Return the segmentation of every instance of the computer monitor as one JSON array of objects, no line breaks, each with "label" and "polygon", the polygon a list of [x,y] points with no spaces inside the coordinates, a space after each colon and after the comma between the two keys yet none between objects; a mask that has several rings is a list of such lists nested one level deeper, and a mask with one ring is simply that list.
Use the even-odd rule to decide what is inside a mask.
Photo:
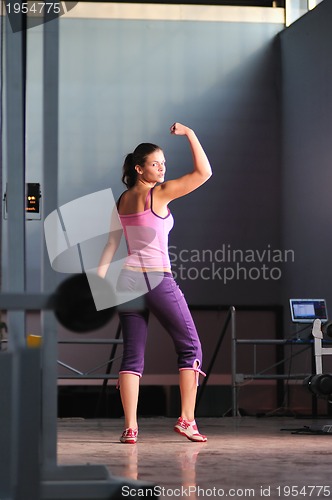
[{"label": "computer monitor", "polygon": [[328,321],[328,316],[326,304],[326,299],[290,299],[290,306],[292,321],[295,323],[305,323],[310,324],[316,319],[320,319],[323,323]]}]

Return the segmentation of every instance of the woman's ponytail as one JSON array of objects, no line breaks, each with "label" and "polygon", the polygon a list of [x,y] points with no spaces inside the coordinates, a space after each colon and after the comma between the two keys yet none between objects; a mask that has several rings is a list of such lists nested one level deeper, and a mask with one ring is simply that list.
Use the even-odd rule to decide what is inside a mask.
[{"label": "woman's ponytail", "polygon": [[123,166],[123,170],[122,181],[126,186],[128,189],[134,186],[136,182],[137,177],[137,173],[135,169],[134,157],[134,153],[128,153],[126,157]]}]

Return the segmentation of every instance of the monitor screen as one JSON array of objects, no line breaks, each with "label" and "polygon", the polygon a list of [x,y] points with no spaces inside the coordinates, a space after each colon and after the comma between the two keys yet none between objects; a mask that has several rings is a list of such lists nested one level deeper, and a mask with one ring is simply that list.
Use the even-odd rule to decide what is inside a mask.
[{"label": "monitor screen", "polygon": [[327,322],[328,318],[326,303],[325,299],[290,299],[290,305],[292,321],[298,323],[312,323],[315,319],[319,319],[323,322]]}]

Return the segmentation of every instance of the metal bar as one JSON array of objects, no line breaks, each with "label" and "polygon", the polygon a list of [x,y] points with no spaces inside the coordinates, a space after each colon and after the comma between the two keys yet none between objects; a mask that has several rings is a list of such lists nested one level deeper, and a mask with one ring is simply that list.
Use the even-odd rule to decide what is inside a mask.
[{"label": "metal bar", "polygon": [[0,298],[0,305],[1,309],[10,311],[11,310],[15,311],[26,310],[38,310],[52,309],[51,299],[51,295],[46,293],[37,293],[27,294],[21,291],[14,293],[1,293]]},{"label": "metal bar", "polygon": [[115,359],[111,359],[105,363],[94,368],[93,369],[86,372],[82,372],[67,364],[59,360],[57,361],[58,365],[59,365],[79,375],[81,375],[87,377],[93,377],[93,373],[101,368],[106,365],[107,365]]},{"label": "metal bar", "polygon": [[1,407],[0,416],[0,489],[0,498],[7,499],[11,498],[12,483],[11,464],[12,442],[11,444],[12,414],[12,403],[14,395],[12,370],[13,360],[12,362],[13,352],[3,352],[0,356],[0,403]]},{"label": "metal bar", "polygon": [[[17,18],[21,24],[19,30],[14,33],[11,28],[8,15],[5,22],[5,73],[6,103],[5,110],[7,186],[6,200],[8,210],[7,241],[8,249],[7,254],[8,290],[13,293],[24,292],[26,288],[25,231],[25,153],[26,121],[25,111],[26,81],[26,31],[25,18],[24,14],[18,14]],[[7,464],[4,472],[7,476],[4,485],[5,493],[3,498],[11,498],[17,500],[21,500],[25,498],[22,490],[26,490],[28,496],[32,495],[38,500],[39,492],[33,486],[34,480],[25,461],[30,441],[27,433],[21,433],[22,421],[21,411],[24,397],[21,386],[22,362],[21,355],[25,347],[25,312],[21,310],[13,311],[9,310],[7,316],[8,329],[10,333],[8,345],[9,351],[13,353],[10,372],[8,376],[11,384],[12,396],[10,403],[10,418],[0,431],[7,434],[6,442],[11,446],[5,445],[4,450],[8,453],[5,457]],[[38,459],[32,449],[30,466],[33,473],[39,465]],[[23,461],[25,466],[21,467]]]},{"label": "metal bar", "polygon": [[[263,375],[263,373],[276,367],[284,364],[284,362],[292,359],[297,356],[301,354],[310,348],[310,344],[294,354],[292,354],[288,357],[281,360],[277,362],[263,370],[258,374],[254,373],[258,376]],[[287,378],[288,378],[292,375],[276,374],[271,374],[267,376],[271,376],[273,378],[278,379],[278,375],[282,375],[286,377]],[[235,373],[235,382],[237,379],[237,373]],[[252,375],[250,375],[250,378],[252,378]],[[242,373],[242,377],[243,379],[243,375]]]},{"label": "metal bar", "polygon": [[57,378],[62,379],[89,379],[93,380],[98,379],[98,380],[109,379],[117,379],[118,377],[118,375],[117,374],[113,374],[107,375],[103,374],[87,375],[83,374],[81,375],[61,375]]},{"label": "metal bar", "polygon": [[[312,340],[299,340],[301,341],[294,339],[295,340],[283,339],[285,340],[279,339],[237,339],[237,344],[263,344],[286,345],[296,345],[300,346],[302,345],[306,345],[308,346],[313,345],[314,341]],[[328,344],[332,344],[331,340],[324,339],[323,342],[324,343]]]},{"label": "metal bar", "polygon": [[325,348],[323,347],[321,351],[321,354],[324,355],[332,355],[332,348]]},{"label": "metal bar", "polygon": [[313,342],[309,341],[288,340],[276,339],[238,339],[236,340],[237,344],[272,344],[279,345],[277,344],[284,345],[295,345],[310,344]]},{"label": "metal bar", "polygon": [[230,308],[227,314],[222,330],[210,363],[206,372],[206,376],[201,384],[197,399],[197,407],[202,397],[203,392],[208,380],[216,359],[221,345],[227,330],[228,325],[231,319],[232,312],[232,308]]},{"label": "metal bar", "polygon": [[233,306],[231,317],[232,321],[231,322],[231,353],[232,387],[232,416],[238,416],[238,391],[236,381],[237,362],[236,357],[237,340],[236,337],[236,311]]},{"label": "metal bar", "polygon": [[[25,256],[25,67],[25,52],[26,48],[24,30],[13,33],[10,26],[8,16],[6,18],[6,99],[7,167],[7,176],[8,238],[8,288],[10,292],[24,292],[26,287]],[[9,342],[9,349],[25,346],[25,315],[23,311],[9,311],[7,322],[10,333]]]},{"label": "metal bar", "polygon": [[285,380],[292,379],[297,380],[303,379],[309,376],[311,374],[305,373],[307,374],[292,374],[294,375],[284,374],[280,375],[276,374],[265,375],[261,375],[253,373],[254,374],[242,374],[242,378],[244,379],[257,380]]},{"label": "metal bar", "polygon": [[21,349],[14,353],[19,369],[19,384],[20,390],[19,411],[18,426],[16,430],[19,442],[23,444],[19,447],[18,466],[18,470],[21,471],[16,485],[17,491],[17,499],[25,500],[29,498],[38,500],[40,496],[40,440],[41,414],[40,410],[41,406],[41,354],[40,349],[32,348]]},{"label": "metal bar", "polygon": [[110,366],[111,366],[114,360],[119,359],[123,356],[122,355],[114,358],[108,358],[110,359],[106,362],[100,365],[99,365],[92,369],[86,372],[86,375],[92,374],[94,372],[107,365],[106,374],[111,372],[110,371],[108,368]]},{"label": "metal bar", "polygon": [[[115,337],[112,341],[113,345],[110,356],[109,361],[107,365],[106,374],[108,374],[111,372],[112,364],[115,358],[117,348],[117,344],[123,344],[123,339],[120,339],[121,332],[122,330],[121,324],[119,321]],[[103,385],[107,384],[106,380]]]},{"label": "metal bar", "polygon": [[[95,412],[95,416],[97,417],[100,415],[100,411],[101,405],[106,393],[108,382],[108,378],[104,378],[102,386],[99,396]],[[110,360],[112,360],[112,363],[109,362],[109,363],[106,370],[106,375],[109,375],[111,372],[113,361],[116,353],[117,345],[115,344],[112,349],[111,352],[110,356]],[[122,344],[124,339],[120,339],[121,331],[122,331],[121,322],[119,322],[118,325],[115,337],[115,340],[122,340]]]},{"label": "metal bar", "polygon": [[76,340],[78,339],[70,340],[58,340],[59,345],[60,344],[123,344],[123,339],[118,339],[114,338],[116,339],[88,339]]},{"label": "metal bar", "polygon": [[84,374],[84,373],[78,370],[77,370],[69,365],[62,362],[58,360],[57,363],[61,366],[68,369],[69,370],[81,376],[85,375]]},{"label": "metal bar", "polygon": [[[4,11],[5,7],[4,2],[1,2],[0,7],[0,142],[0,192],[2,198],[3,188],[3,184],[2,180],[4,167],[3,162],[3,147],[2,142],[4,127],[3,121],[4,115],[3,111],[4,81],[3,75],[4,61]],[[2,224],[0,224],[0,287],[1,290],[2,286],[2,246],[1,242],[2,236]],[[2,208],[6,209],[5,208],[5,203],[0,199],[0,221],[6,215],[4,214]],[[0,311],[0,323],[1,321],[1,309]]]},{"label": "metal bar", "polygon": [[[59,19],[55,18],[50,22],[44,22],[43,27],[43,177],[42,181],[44,190],[43,199],[43,218],[58,208],[58,94],[59,88],[58,84],[59,62]],[[43,310],[41,314],[41,321],[43,336],[43,358],[42,363],[45,368],[43,372],[42,425],[43,429],[41,446],[42,464],[45,477],[57,467],[57,374],[58,370],[57,361],[57,324],[53,312]],[[42,293],[53,293],[57,279],[54,272],[51,268],[45,242],[42,235],[42,260],[41,264],[42,274],[41,278]]]}]

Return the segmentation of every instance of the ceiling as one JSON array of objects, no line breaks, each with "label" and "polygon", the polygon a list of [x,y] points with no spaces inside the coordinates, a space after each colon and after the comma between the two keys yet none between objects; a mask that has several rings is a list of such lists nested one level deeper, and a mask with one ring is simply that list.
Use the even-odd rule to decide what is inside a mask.
[{"label": "ceiling", "polygon": [[[227,0],[223,1],[211,0],[205,2],[194,0],[182,0],[178,1],[172,0],[167,0],[163,2],[150,0],[141,1],[137,0],[128,0],[128,2],[113,2],[106,0],[97,0],[106,3],[152,3],[179,4],[183,4],[220,5],[243,6],[269,7],[285,7],[285,0]],[[88,0],[81,0],[84,1],[90,1]]]}]

